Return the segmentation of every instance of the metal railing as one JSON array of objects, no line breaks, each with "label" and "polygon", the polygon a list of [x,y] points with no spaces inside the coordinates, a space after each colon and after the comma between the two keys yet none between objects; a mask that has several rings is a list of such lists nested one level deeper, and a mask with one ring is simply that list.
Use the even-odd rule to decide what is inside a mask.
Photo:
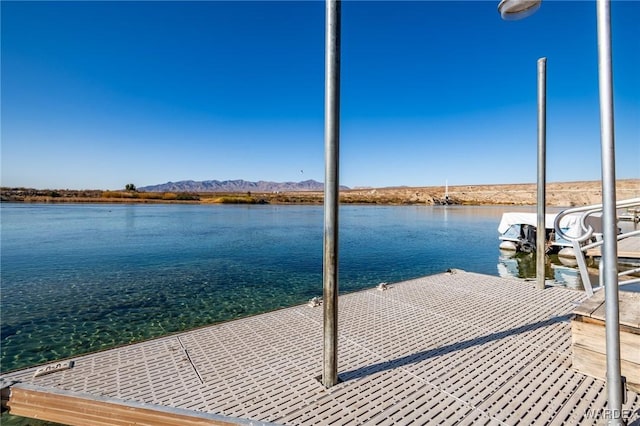
[{"label": "metal railing", "polygon": [[[602,238],[602,234],[596,233],[589,220],[603,211],[603,204],[593,205],[568,209],[563,211],[556,216],[554,224],[556,235],[572,243],[573,250],[577,261],[584,288],[588,296],[592,296],[594,292],[588,273],[585,254],[589,250],[598,247],[602,247],[604,242]],[[563,232],[559,225],[562,218],[570,214],[576,213],[582,213],[580,217],[580,223],[581,235],[569,235]],[[621,209],[627,209],[640,206],[640,198],[632,198],[634,199],[622,200],[616,203],[616,210]],[[617,234],[617,241],[632,237],[640,237],[640,230],[636,230]],[[623,271],[618,273],[618,277],[640,273],[640,267]],[[600,267],[599,276],[599,290],[603,288],[603,271]],[[635,283],[640,283],[640,278],[634,278],[624,281],[624,285]]]}]

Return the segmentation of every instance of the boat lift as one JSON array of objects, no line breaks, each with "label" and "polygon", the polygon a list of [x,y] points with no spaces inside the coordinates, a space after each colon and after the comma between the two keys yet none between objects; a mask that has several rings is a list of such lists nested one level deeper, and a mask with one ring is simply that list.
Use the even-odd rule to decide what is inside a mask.
[{"label": "boat lift", "polygon": [[[585,290],[589,297],[594,294],[594,290],[590,281],[587,269],[586,260],[586,252],[594,248],[603,247],[604,243],[604,238],[597,238],[595,242],[587,243],[594,235],[594,229],[589,222],[589,219],[595,215],[601,215],[603,210],[603,204],[594,205],[567,209],[563,211],[556,216],[554,226],[556,234],[562,238],[571,242]],[[567,231],[567,229],[561,226],[562,219],[570,215],[576,214],[581,214],[579,222],[581,233],[577,235]],[[621,209],[628,209],[635,208],[640,206],[640,197],[631,199],[618,201],[616,204],[616,210]],[[616,240],[619,241],[634,237],[640,237],[640,230],[634,230],[617,234]],[[628,270],[617,273],[618,278],[623,276],[636,274],[640,273],[640,267],[636,267]],[[604,289],[604,278],[605,267],[599,267],[599,286],[596,290]],[[617,284],[620,285],[628,285],[640,282],[640,278],[633,278]]]}]

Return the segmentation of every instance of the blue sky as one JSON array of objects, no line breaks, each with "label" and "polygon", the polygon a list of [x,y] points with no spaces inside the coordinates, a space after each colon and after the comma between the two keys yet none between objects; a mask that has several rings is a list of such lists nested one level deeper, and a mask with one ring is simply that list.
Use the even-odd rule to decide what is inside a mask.
[{"label": "blue sky", "polygon": [[[141,186],[181,180],[235,179],[283,181],[324,180],[324,1],[69,2],[1,2],[2,35],[1,116],[2,185],[42,188],[119,189],[129,182]],[[341,137],[340,183],[352,187],[417,186],[536,182],[536,61],[547,56],[547,182],[600,179],[600,148],[595,1],[545,1],[537,13],[523,21],[507,22],[500,20],[496,1],[369,1],[351,1],[342,4]],[[640,178],[640,1],[612,2],[613,57],[617,171],[617,178]]]}]

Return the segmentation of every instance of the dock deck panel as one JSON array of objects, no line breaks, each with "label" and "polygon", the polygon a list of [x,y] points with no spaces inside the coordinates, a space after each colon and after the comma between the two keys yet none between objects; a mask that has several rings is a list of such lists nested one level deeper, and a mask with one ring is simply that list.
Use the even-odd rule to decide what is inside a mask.
[{"label": "dock deck panel", "polygon": [[[74,366],[70,369],[34,378],[35,367],[3,375],[4,384],[18,383],[45,388],[51,394],[69,392],[126,404],[144,404],[232,418],[291,425],[485,424],[490,425],[541,424],[602,424],[607,401],[604,382],[572,370],[570,314],[586,297],[582,292],[561,288],[536,289],[535,283],[456,271],[390,285],[386,291],[371,289],[339,297],[339,384],[326,390],[318,380],[322,366],[322,308],[301,305],[110,350],[73,358]],[[640,397],[629,390],[624,413],[629,423],[640,420]]]}]

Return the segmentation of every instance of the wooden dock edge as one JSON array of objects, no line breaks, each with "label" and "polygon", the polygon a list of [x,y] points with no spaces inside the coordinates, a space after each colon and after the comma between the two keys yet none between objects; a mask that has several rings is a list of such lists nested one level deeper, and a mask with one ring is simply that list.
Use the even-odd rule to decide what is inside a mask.
[{"label": "wooden dock edge", "polygon": [[[606,361],[605,326],[604,321],[578,315],[571,322],[573,361],[572,367],[579,372],[606,381]],[[638,328],[620,325],[620,339],[621,373],[626,379],[628,388],[635,392],[640,393],[640,350],[640,332]]]},{"label": "wooden dock edge", "polygon": [[75,426],[98,425],[110,425],[114,426],[134,424],[138,425],[171,426],[175,425],[188,426],[224,426],[241,425],[266,426],[272,424],[263,422],[245,419],[228,417],[216,414],[121,400],[114,398],[102,397],[52,388],[36,386],[24,383],[16,383],[3,387],[2,392],[3,409],[6,406],[10,414]]}]

